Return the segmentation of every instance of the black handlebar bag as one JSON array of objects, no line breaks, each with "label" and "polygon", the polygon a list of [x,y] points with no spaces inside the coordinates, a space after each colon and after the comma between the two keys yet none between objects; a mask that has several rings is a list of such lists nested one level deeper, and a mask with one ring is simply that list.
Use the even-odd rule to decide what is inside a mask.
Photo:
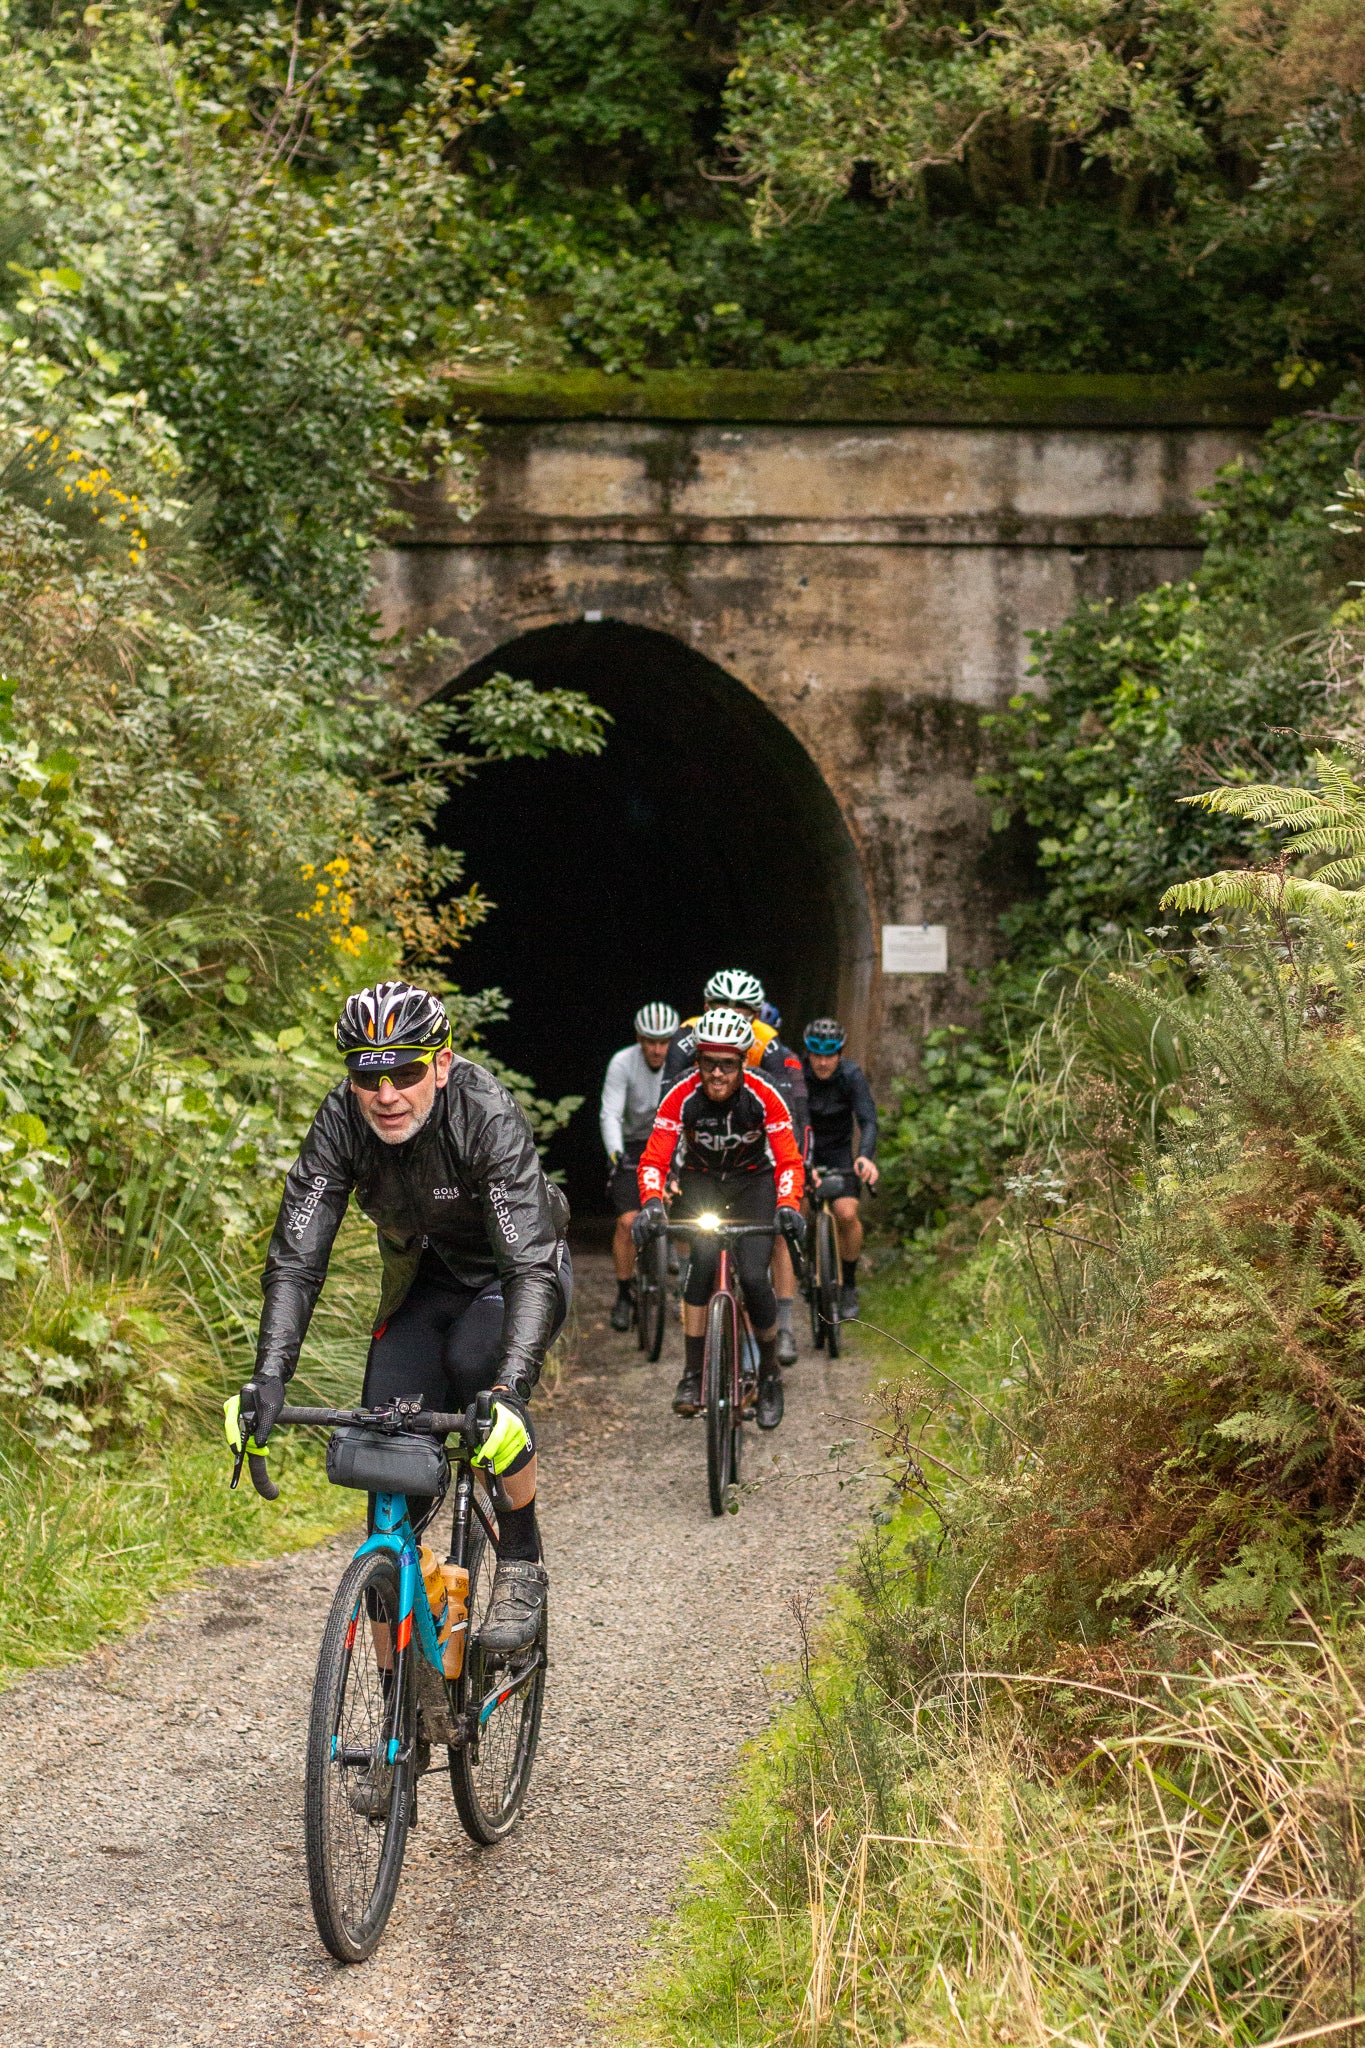
[{"label": "black handlebar bag", "polygon": [[433,1499],[445,1494],[450,1478],[450,1465],[444,1446],[430,1435],[403,1432],[388,1434],[358,1426],[346,1426],[335,1429],[327,1445],[326,1470],[330,1483],[374,1493],[388,1493]]}]

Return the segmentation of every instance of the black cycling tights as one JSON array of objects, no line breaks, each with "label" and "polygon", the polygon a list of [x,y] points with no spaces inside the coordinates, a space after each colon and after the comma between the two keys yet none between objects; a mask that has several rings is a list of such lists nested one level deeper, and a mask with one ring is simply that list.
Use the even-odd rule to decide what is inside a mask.
[{"label": "black cycling tights", "polygon": [[[450,1412],[463,1410],[496,1380],[505,1307],[499,1282],[478,1290],[467,1289],[432,1264],[428,1253],[406,1298],[372,1337],[364,1382],[362,1405],[380,1407],[401,1399],[420,1399],[424,1407]],[[502,1510],[499,1517],[503,1556],[537,1556],[533,1505],[521,1510]],[[528,1421],[531,1443],[508,1467],[504,1477],[523,1469],[535,1452],[534,1433]],[[567,1295],[571,1282],[567,1253],[561,1271],[561,1293]],[[567,1300],[554,1326],[556,1335],[567,1311]]]},{"label": "black cycling tights", "polygon": [[[773,1172],[757,1172],[727,1179],[684,1171],[679,1177],[681,1191],[671,1216],[676,1223],[709,1211],[733,1222],[772,1223],[777,1209]],[[772,1330],[777,1320],[777,1305],[769,1271],[773,1245],[772,1237],[744,1237],[732,1248],[746,1310],[755,1334]],[[700,1232],[692,1240],[684,1302],[704,1308],[714,1287],[718,1262],[718,1246]]]}]

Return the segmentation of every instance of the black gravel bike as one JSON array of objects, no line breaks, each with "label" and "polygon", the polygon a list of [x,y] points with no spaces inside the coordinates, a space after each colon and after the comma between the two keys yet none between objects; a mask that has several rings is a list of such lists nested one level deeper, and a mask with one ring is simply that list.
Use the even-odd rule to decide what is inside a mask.
[{"label": "black gravel bike", "polygon": [[[379,1410],[284,1407],[279,1424],[333,1428],[326,1457],[329,1479],[373,1494],[373,1529],[343,1574],[324,1631],[310,1704],[306,1758],[304,1828],[310,1895],[320,1938],[337,1960],[355,1964],[372,1954],[383,1933],[398,1887],[409,1829],[417,1822],[417,1783],[444,1745],[457,1814],[474,1842],[491,1846],[508,1834],[522,1810],[538,1740],[548,1658],[547,1613],[533,1645],[512,1655],[487,1651],[480,1633],[490,1605],[498,1551],[497,1483],[471,1461],[490,1424],[486,1395],[467,1415],[425,1411],[414,1401]],[[453,1476],[447,1441],[454,1449],[454,1499],[444,1602],[435,1607],[419,1568],[418,1536],[435,1518]],[[252,1483],[267,1500],[279,1496],[261,1455],[247,1451]],[[238,1450],[232,1485],[239,1479],[244,1453]]]},{"label": "black gravel bike", "polygon": [[807,1262],[804,1287],[809,1309],[813,1344],[817,1350],[826,1349],[831,1359],[839,1358],[841,1350],[840,1314],[841,1268],[832,1200],[821,1197],[819,1179],[813,1174],[814,1213],[810,1256]]},{"label": "black gravel bike", "polygon": [[636,1252],[634,1315],[638,1345],[652,1364],[660,1358],[664,1339],[667,1315],[668,1249],[666,1236],[649,1238]]},{"label": "black gravel bike", "polygon": [[[719,1245],[716,1281],[707,1306],[702,1381],[703,1410],[706,1420],[708,1496],[712,1516],[737,1512],[744,1422],[752,1412],[757,1388],[757,1350],[749,1333],[741,1304],[732,1248],[745,1236],[775,1237],[774,1225],[728,1223],[707,1215],[668,1225],[653,1241],[663,1245],[669,1236],[690,1239],[702,1234]],[[793,1258],[801,1257],[793,1245]]]}]

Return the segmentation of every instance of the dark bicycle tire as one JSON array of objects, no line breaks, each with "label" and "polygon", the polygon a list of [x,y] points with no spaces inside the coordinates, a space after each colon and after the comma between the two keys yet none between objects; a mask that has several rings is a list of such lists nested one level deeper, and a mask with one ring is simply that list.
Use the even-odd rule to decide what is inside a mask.
[{"label": "dark bicycle tire", "polygon": [[[306,1863],[313,1912],[323,1945],[342,1963],[359,1963],[371,1956],[385,1929],[400,1879],[412,1809],[415,1724],[409,1666],[406,1662],[399,1760],[390,1766],[378,1758],[389,1713],[370,1626],[371,1612],[388,1623],[392,1642],[399,1619],[399,1580],[396,1560],[385,1551],[354,1559],[342,1578],[323,1634],[309,1712],[304,1809]],[[388,1799],[382,1822],[358,1814],[351,1801],[366,1771],[388,1775]],[[370,1751],[368,1768],[355,1761],[361,1750]]]},{"label": "dark bicycle tire", "polygon": [[[818,1242],[811,1246],[811,1255],[808,1260],[803,1284],[810,1320],[812,1344],[818,1350],[823,1348],[824,1334],[820,1315],[817,1264]],[[818,1234],[818,1216],[816,1229]]]},{"label": "dark bicycle tire", "polygon": [[709,1303],[705,1341],[705,1379],[707,1394],[707,1461],[709,1505],[713,1516],[721,1516],[726,1510],[736,1450],[733,1439],[739,1425],[735,1396],[737,1366],[734,1354],[734,1324],[732,1303],[725,1294],[716,1294]]},{"label": "dark bicycle tire", "polygon": [[661,1235],[650,1239],[637,1257],[637,1314],[640,1344],[650,1362],[657,1362],[662,1352],[667,1315],[667,1238]]},{"label": "dark bicycle tire", "polygon": [[817,1297],[825,1347],[830,1358],[835,1360],[840,1354],[839,1301],[839,1266],[834,1219],[827,1208],[822,1208],[817,1219],[817,1264],[818,1274]]},{"label": "dark bicycle tire", "polygon": [[[455,1689],[457,1710],[471,1734],[462,1745],[449,1751],[452,1788],[460,1821],[473,1841],[489,1847],[505,1838],[515,1824],[524,1803],[539,1737],[548,1655],[548,1601],[542,1609],[540,1629],[531,1651],[513,1660],[484,1658],[478,1632],[491,1600],[497,1556],[481,1525],[471,1526],[469,1546],[468,1630],[463,1668]],[[499,1677],[512,1678],[535,1656],[539,1667],[520,1689],[494,1711],[483,1728],[474,1729],[483,1702],[495,1688]]]}]

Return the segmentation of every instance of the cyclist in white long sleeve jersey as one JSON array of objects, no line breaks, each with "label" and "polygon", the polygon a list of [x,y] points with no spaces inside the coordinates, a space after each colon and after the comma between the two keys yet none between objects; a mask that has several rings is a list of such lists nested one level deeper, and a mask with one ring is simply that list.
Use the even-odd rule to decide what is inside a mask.
[{"label": "cyclist in white long sleeve jersey", "polygon": [[662,1089],[662,1071],[669,1044],[679,1025],[678,1012],[665,1003],[643,1005],[634,1018],[636,1042],[614,1054],[608,1066],[600,1105],[600,1130],[611,1168],[608,1187],[617,1219],[612,1248],[618,1292],[610,1317],[612,1327],[622,1332],[631,1326],[636,1255],[630,1228],[639,1207],[636,1168],[652,1128]]}]

